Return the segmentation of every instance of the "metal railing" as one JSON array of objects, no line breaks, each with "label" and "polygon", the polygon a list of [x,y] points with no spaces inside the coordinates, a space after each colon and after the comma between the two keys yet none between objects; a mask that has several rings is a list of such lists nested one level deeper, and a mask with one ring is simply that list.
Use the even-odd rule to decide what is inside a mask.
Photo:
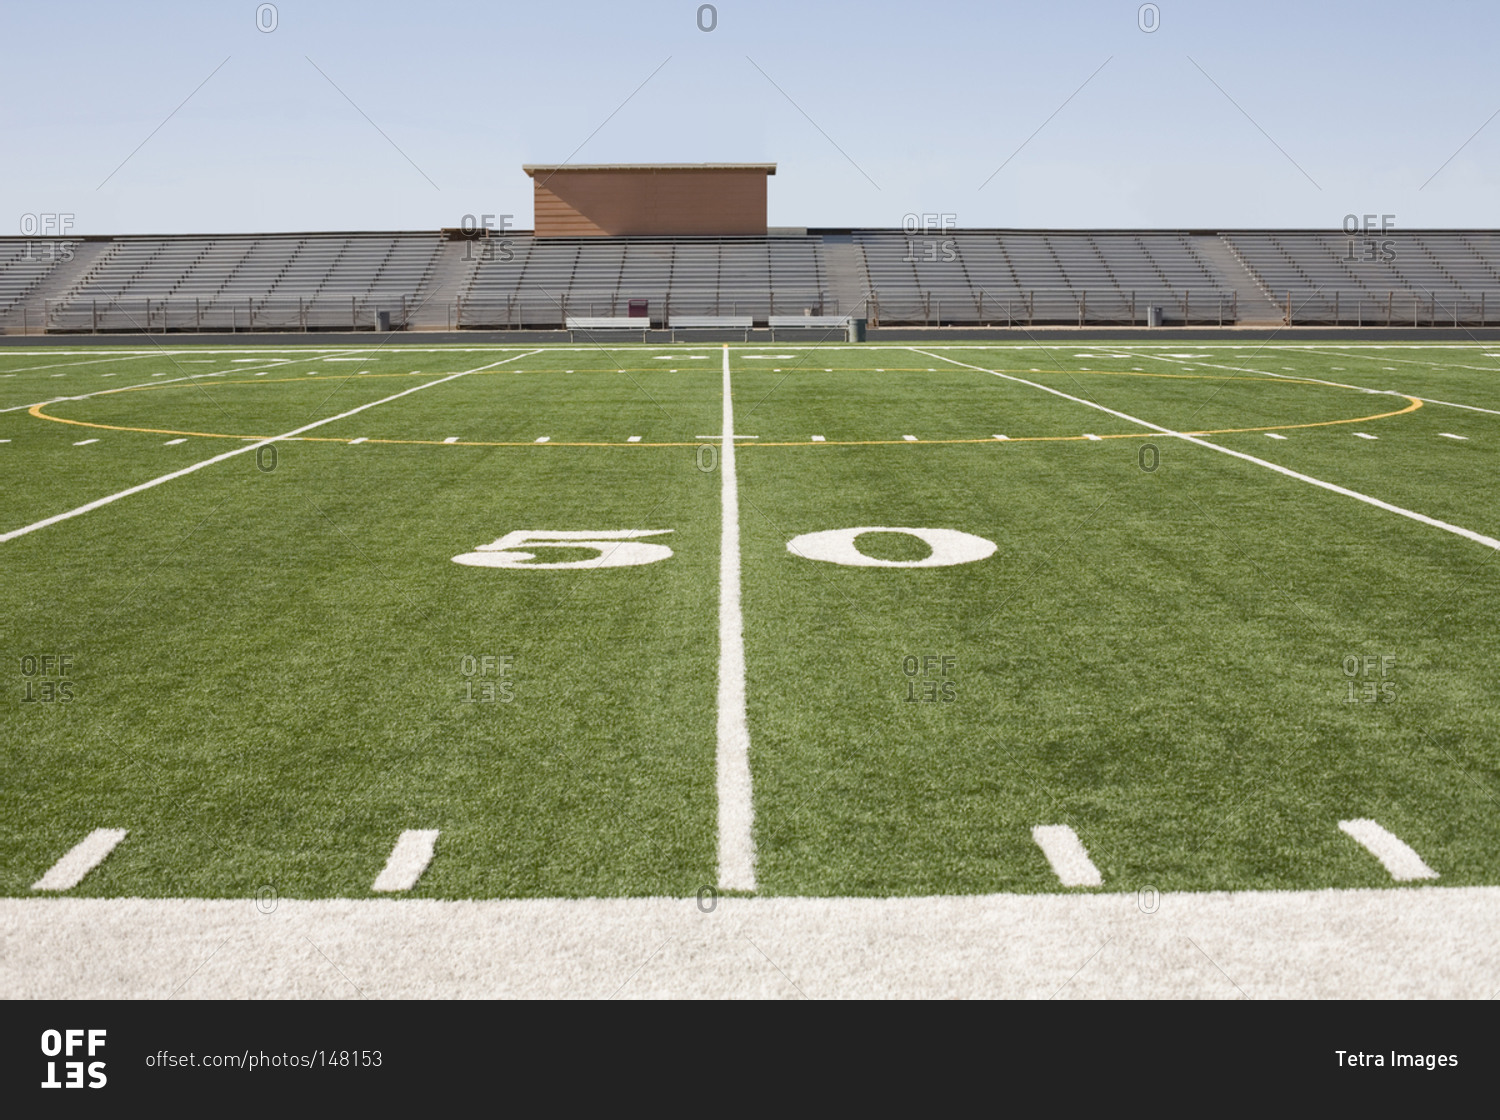
[{"label": "metal railing", "polygon": [[631,303],[646,302],[647,318],[653,325],[664,327],[672,316],[749,316],[763,327],[771,315],[822,315],[839,313],[838,300],[822,289],[752,289],[649,291],[632,290],[597,292],[580,291],[558,292],[527,288],[505,294],[471,294],[458,300],[454,318],[459,328],[506,329],[550,329],[562,327],[569,317],[625,317],[631,314]]},{"label": "metal railing", "polygon": [[983,326],[1026,327],[1036,325],[1151,325],[1156,307],[1162,325],[1228,325],[1238,321],[1237,292],[1214,290],[1099,290],[1037,288],[1007,291],[956,289],[869,293],[868,317],[872,326]]},{"label": "metal railing", "polygon": [[[851,315],[868,319],[871,326],[978,326],[1019,328],[1044,325],[1168,326],[1233,325],[1242,320],[1236,291],[1104,291],[1040,288],[1008,291],[950,289],[868,293],[855,307],[845,307],[825,290],[748,290],[624,293],[554,292],[528,288],[503,295],[473,295],[442,303],[420,302],[412,296],[285,298],[156,298],[47,300],[41,314],[23,304],[0,314],[0,330],[7,334],[368,331],[377,329],[384,313],[392,330],[409,330],[418,314],[427,327],[455,329],[563,329],[568,317],[626,317],[644,299],[651,327],[664,327],[672,316],[750,316],[760,328],[774,315]],[[1385,291],[1304,288],[1277,293],[1278,320],[1288,326],[1463,328],[1500,325],[1500,291]]]},{"label": "metal railing", "polygon": [[405,329],[417,304],[409,295],[387,297],[237,298],[132,297],[124,299],[47,300],[40,315],[24,307],[12,310],[0,319],[0,326],[10,333],[151,333],[194,332],[375,330],[381,313],[389,313],[391,329]]},{"label": "metal railing", "polygon": [[1398,290],[1379,291],[1318,288],[1285,290],[1281,295],[1282,322],[1288,325],[1310,325],[1364,327],[1477,327],[1500,324],[1500,291],[1432,290]]}]

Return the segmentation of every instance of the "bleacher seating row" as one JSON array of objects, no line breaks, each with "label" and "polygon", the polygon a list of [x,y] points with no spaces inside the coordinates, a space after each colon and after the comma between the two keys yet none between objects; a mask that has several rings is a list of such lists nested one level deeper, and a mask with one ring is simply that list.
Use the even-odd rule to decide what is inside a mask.
[{"label": "bleacher seating row", "polygon": [[749,315],[762,322],[772,314],[835,311],[825,287],[821,243],[818,237],[555,238],[538,239],[526,234],[506,234],[507,252],[484,254],[461,301],[457,322],[466,327],[545,327],[559,325],[569,317],[611,317],[628,315],[631,301],[646,301],[648,318],[660,325],[679,315]]},{"label": "bleacher seating row", "polygon": [[349,328],[372,325],[377,310],[400,312],[425,286],[441,244],[437,234],[358,234],[195,237],[136,237],[119,239],[70,290],[46,307],[46,325],[51,330],[267,329]]},{"label": "bleacher seating row", "polygon": [[71,264],[55,242],[0,237],[0,330],[94,331],[371,329],[384,311],[400,329],[440,291],[442,309],[426,311],[426,324],[482,328],[561,328],[568,319],[643,316],[656,327],[687,317],[748,317],[759,327],[780,316],[866,317],[875,325],[1147,324],[1159,307],[1163,322],[1204,324],[1267,321],[1372,325],[1476,325],[1500,322],[1500,231],[1399,231],[1347,234],[1336,231],[937,231],[859,230],[764,237],[538,238],[509,231],[460,266],[438,233],[327,233],[90,239],[80,260]]},{"label": "bleacher seating row", "polygon": [[1175,232],[943,231],[918,232],[855,231],[854,240],[863,250],[872,294],[869,318],[884,324],[915,323],[935,325],[967,324],[1098,323],[1145,322],[1150,305],[1166,305],[1178,321],[1211,322],[1234,320],[1234,295],[1197,255],[1187,234]]},{"label": "bleacher seating row", "polygon": [[33,289],[70,250],[70,243],[47,240],[8,239],[0,247],[0,314],[7,313],[22,303]]},{"label": "bleacher seating row", "polygon": [[1246,231],[1221,233],[1220,237],[1272,301],[1284,309],[1290,322],[1410,325],[1462,325],[1500,319],[1500,236],[1492,231],[1375,231],[1352,233],[1327,233],[1315,231]]}]

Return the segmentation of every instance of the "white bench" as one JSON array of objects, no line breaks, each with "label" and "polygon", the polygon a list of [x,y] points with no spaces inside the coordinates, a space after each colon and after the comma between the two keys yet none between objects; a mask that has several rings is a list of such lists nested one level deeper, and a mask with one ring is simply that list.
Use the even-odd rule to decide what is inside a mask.
[{"label": "white bench", "polygon": [[566,328],[570,333],[570,340],[574,331],[599,332],[620,330],[641,331],[642,341],[646,341],[646,332],[650,330],[650,317],[574,317],[570,316],[565,319]]},{"label": "white bench", "polygon": [[742,330],[746,342],[753,325],[753,316],[689,316],[671,316],[669,324],[674,333],[673,340],[677,329],[727,329]]},{"label": "white bench", "polygon": [[852,316],[843,315],[823,316],[803,316],[770,316],[768,323],[771,331],[772,341],[775,341],[775,333],[777,329],[815,329],[827,331],[834,330],[847,330]]}]

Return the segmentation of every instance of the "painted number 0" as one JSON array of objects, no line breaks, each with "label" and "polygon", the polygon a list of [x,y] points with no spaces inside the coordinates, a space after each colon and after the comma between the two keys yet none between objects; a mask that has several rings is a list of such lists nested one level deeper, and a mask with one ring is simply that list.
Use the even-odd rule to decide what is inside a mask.
[{"label": "painted number 0", "polygon": [[[788,542],[787,547],[793,554],[804,558],[857,567],[923,568],[951,566],[987,559],[997,551],[997,545],[987,539],[956,530],[928,528],[894,527],[859,527],[849,529],[822,531],[799,536]],[[920,560],[900,561],[881,559],[869,556],[859,550],[856,540],[866,533],[894,533],[912,536],[926,543],[931,550],[928,556]]]}]

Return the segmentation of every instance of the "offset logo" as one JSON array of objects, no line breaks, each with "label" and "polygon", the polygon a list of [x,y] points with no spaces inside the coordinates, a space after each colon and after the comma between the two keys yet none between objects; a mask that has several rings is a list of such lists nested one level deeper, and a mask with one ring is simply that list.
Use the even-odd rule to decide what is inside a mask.
[{"label": "offset logo", "polygon": [[[41,1083],[41,1088],[103,1088],[107,1083],[104,1060],[98,1060],[85,1063],[84,1056],[94,1058],[105,1045],[106,1029],[49,1029],[42,1032],[40,1043],[42,1054],[49,1059],[46,1063],[47,1078]],[[72,1058],[78,1054],[77,1060],[56,1061],[58,1057]],[[58,1079],[58,1066],[62,1066],[63,1080]]]}]

